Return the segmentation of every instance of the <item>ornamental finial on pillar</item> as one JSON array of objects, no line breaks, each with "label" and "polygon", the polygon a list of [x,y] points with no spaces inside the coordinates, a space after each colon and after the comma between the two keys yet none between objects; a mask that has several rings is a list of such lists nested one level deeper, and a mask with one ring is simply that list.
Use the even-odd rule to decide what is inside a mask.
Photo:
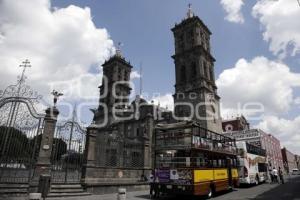
[{"label": "ornamental finial on pillar", "polygon": [[58,91],[54,90],[53,90],[51,94],[54,96],[53,103],[54,101],[54,106],[55,108],[59,97],[64,95],[62,94],[64,93],[59,93]]}]

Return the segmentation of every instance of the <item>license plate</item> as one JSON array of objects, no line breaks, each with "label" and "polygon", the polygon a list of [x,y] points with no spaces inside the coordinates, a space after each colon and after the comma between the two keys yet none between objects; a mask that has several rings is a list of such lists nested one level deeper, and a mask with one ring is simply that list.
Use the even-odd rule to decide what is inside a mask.
[{"label": "license plate", "polygon": [[167,189],[172,189],[172,185],[167,185],[167,187],[166,185]]}]

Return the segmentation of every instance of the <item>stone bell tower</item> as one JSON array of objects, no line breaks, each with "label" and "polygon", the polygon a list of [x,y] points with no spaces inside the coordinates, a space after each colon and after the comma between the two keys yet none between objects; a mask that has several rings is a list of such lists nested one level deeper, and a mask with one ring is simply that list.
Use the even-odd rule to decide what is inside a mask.
[{"label": "stone bell tower", "polygon": [[221,133],[222,129],[221,125],[220,108],[219,102],[220,98],[217,93],[217,88],[215,83],[214,66],[215,58],[211,55],[210,40],[211,32],[198,16],[194,15],[189,4],[189,8],[186,17],[180,24],[176,24],[172,30],[175,40],[175,55],[171,56],[174,60],[175,66],[176,79],[174,99],[175,107],[175,115],[183,119],[190,119],[195,120],[201,124],[201,126],[215,132]]},{"label": "stone bell tower", "polygon": [[[99,108],[95,111],[94,120],[95,123],[98,124],[104,123],[105,127],[115,121],[114,120],[113,113],[114,109],[123,110],[129,105],[129,97],[131,90],[131,88],[129,84],[130,78],[131,69],[133,68],[129,62],[125,60],[121,52],[120,47],[117,48],[116,54],[107,61],[102,65],[103,69],[103,74],[102,83],[100,87],[100,93]],[[107,124],[103,121],[107,119]]]}]

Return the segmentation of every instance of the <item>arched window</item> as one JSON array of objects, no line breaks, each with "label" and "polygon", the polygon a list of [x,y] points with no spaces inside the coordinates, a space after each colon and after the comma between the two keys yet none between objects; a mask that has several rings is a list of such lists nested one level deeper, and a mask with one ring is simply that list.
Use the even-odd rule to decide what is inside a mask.
[{"label": "arched window", "polygon": [[212,67],[211,66],[209,70],[210,72],[210,80],[214,81],[214,75]]},{"label": "arched window", "polygon": [[184,65],[182,65],[180,71],[180,82],[185,83],[186,81],[186,70]]},{"label": "arched window", "polygon": [[211,80],[210,73],[210,68],[207,62],[205,66],[206,70],[206,76],[208,80]]},{"label": "arched window", "polygon": [[190,75],[191,79],[193,79],[197,77],[197,73],[196,64],[194,61],[191,65],[191,77]]}]

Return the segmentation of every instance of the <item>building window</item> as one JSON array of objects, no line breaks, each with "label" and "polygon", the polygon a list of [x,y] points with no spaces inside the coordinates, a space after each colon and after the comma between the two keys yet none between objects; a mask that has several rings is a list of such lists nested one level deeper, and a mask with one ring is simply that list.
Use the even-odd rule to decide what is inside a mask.
[{"label": "building window", "polygon": [[118,80],[122,80],[122,72],[120,68],[118,68]]},{"label": "building window", "polygon": [[211,80],[210,73],[210,67],[207,63],[206,65],[206,71],[207,79],[210,80]]},{"label": "building window", "polygon": [[194,33],[192,29],[189,33],[191,41],[191,45],[193,46],[194,44]]},{"label": "building window", "polygon": [[179,43],[179,48],[182,50],[184,50],[185,46],[184,45],[184,34],[183,34],[179,36],[179,40],[178,45]]},{"label": "building window", "polygon": [[180,42],[184,42],[184,34],[181,34],[179,37]]},{"label": "building window", "polygon": [[204,35],[202,31],[200,33],[200,45],[203,45],[203,41]]},{"label": "building window", "polygon": [[184,65],[182,65],[180,71],[180,75],[181,79],[180,77],[180,82],[185,83],[186,81],[186,69]]},{"label": "building window", "polygon": [[193,79],[197,77],[197,71],[196,64],[194,61],[191,65],[191,79]]},{"label": "building window", "polygon": [[117,166],[117,153],[116,149],[107,149],[106,152],[106,166]]},{"label": "building window", "polygon": [[128,72],[126,71],[124,71],[124,80],[127,81],[129,80]]},{"label": "building window", "polygon": [[131,155],[131,160],[132,158],[131,162],[132,160],[131,165],[133,167],[141,167],[142,165],[142,157],[140,153],[138,152],[132,152]]},{"label": "building window", "polygon": [[214,80],[214,76],[212,67],[209,68],[210,76],[210,80],[214,81],[212,80]]}]

